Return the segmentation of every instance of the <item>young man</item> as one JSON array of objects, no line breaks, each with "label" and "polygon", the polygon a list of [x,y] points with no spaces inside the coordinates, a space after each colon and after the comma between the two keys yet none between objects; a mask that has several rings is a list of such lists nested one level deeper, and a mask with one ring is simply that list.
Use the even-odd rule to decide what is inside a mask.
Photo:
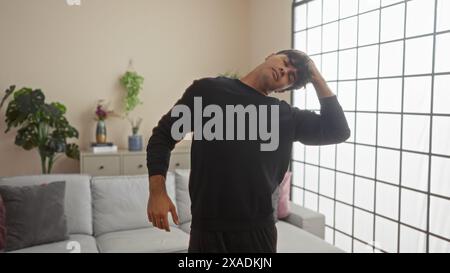
[{"label": "young man", "polygon": [[[244,77],[240,79],[231,79],[223,77],[199,79],[193,82],[173,108],[180,106],[193,112],[186,127],[193,127],[194,135],[191,150],[191,167],[189,187],[192,217],[189,252],[276,252],[277,234],[273,216],[272,194],[283,178],[289,164],[293,141],[299,141],[307,145],[323,145],[341,143],[350,137],[350,131],[341,106],[310,58],[302,52],[295,50],[284,50],[267,57],[265,61]],[[173,127],[179,120],[170,110],[159,122],[155,128],[147,146],[147,163],[149,172],[150,196],[148,204],[148,217],[155,227],[169,231],[168,212],[171,212],[174,222],[178,224],[178,217],[174,205],[165,191],[165,176],[169,165],[170,153],[179,139],[171,134]],[[281,92],[302,88],[309,82],[313,84],[321,105],[321,114],[299,109],[268,95],[274,92]],[[224,114],[210,114],[205,117],[217,118],[221,121],[236,115],[226,113],[229,109],[245,109],[243,123],[226,121],[227,126],[221,126],[215,123],[215,139],[200,138],[207,129],[202,129],[210,119],[197,115],[194,111],[199,109],[199,99],[201,99],[201,109],[214,105],[223,110]],[[255,133],[255,120],[250,117],[255,110],[258,115],[258,129]],[[267,139],[268,126],[274,134],[270,135],[273,139]],[[270,147],[262,146],[271,141]]]}]

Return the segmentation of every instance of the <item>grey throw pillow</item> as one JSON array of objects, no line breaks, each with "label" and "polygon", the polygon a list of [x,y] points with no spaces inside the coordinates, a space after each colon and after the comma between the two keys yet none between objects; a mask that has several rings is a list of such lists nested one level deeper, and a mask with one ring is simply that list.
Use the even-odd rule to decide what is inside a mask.
[{"label": "grey throw pillow", "polygon": [[41,244],[49,243],[68,239],[68,234],[65,214],[64,211],[65,187],[65,181],[40,185],[19,187],[4,186],[0,186],[0,195],[2,196],[5,207],[6,215],[6,229],[7,233],[6,240],[6,251],[10,251]]}]

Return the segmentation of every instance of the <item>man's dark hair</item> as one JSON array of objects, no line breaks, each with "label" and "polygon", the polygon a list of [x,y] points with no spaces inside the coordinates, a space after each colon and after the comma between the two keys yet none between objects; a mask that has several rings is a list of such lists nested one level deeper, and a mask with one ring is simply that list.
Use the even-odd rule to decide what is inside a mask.
[{"label": "man's dark hair", "polygon": [[305,87],[311,80],[311,76],[310,72],[308,68],[308,62],[312,60],[304,53],[298,50],[292,49],[283,50],[276,53],[277,55],[282,54],[286,55],[289,59],[290,63],[296,68],[297,72],[296,77],[297,79],[292,86],[286,90],[290,90],[299,89]]}]

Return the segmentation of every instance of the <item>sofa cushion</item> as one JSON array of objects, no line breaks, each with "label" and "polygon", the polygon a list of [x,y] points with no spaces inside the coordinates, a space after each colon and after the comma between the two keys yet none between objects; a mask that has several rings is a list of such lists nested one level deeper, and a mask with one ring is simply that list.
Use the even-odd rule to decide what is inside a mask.
[{"label": "sofa cushion", "polygon": [[[134,176],[98,177],[92,177],[93,218],[95,235],[98,236],[105,233],[124,230],[144,228],[152,226],[147,217],[147,206],[149,194],[148,175],[138,175]],[[175,185],[173,173],[168,172],[166,178],[166,189],[170,198],[175,201]],[[171,214],[168,213],[170,226],[176,226],[172,219]]]},{"label": "sofa cushion", "polygon": [[27,247],[64,240],[68,238],[67,226],[64,207],[65,193],[65,181],[60,181],[47,184],[20,187],[6,186],[0,186],[0,194],[4,200],[5,208],[7,213],[6,224],[7,233],[6,242],[6,251],[21,249]]},{"label": "sofa cushion", "polygon": [[68,232],[71,234],[85,234],[92,235],[92,218],[91,201],[90,176],[73,174],[65,174],[57,175],[52,174],[48,175],[38,175],[26,176],[6,177],[0,179],[0,185],[20,186],[35,185],[52,182],[53,181],[66,181],[65,204],[65,211],[67,222]]},{"label": "sofa cushion", "polygon": [[176,196],[176,200],[178,211],[179,221],[181,225],[188,222],[192,221],[191,208],[191,201],[189,193],[189,181],[190,169],[176,169],[175,172]]},{"label": "sofa cushion", "polygon": [[2,197],[0,194],[0,252],[1,252],[5,249],[6,241],[6,226],[5,217],[6,217],[5,213],[5,209]]},{"label": "sofa cushion", "polygon": [[11,251],[11,253],[98,253],[98,251],[95,238],[91,235],[79,234],[71,234],[68,240],[47,244],[26,248],[21,249],[16,251]]},{"label": "sofa cushion", "polygon": [[295,226],[284,221],[278,221],[276,225],[278,234],[277,251],[279,253],[343,253],[344,251],[334,246],[314,235]]},{"label": "sofa cushion", "polygon": [[107,233],[97,237],[97,243],[100,252],[111,253],[150,253],[173,252],[187,252],[189,241],[189,235],[177,228],[172,227],[170,232],[154,228],[150,228],[131,230],[122,231]]}]

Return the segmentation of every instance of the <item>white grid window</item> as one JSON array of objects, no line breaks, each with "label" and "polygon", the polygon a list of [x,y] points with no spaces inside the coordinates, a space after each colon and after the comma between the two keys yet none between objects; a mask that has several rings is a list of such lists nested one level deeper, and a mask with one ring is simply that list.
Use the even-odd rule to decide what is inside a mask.
[{"label": "white grid window", "polygon": [[[320,147],[309,147],[299,143],[294,144],[292,163],[294,178],[292,197],[295,203],[323,212],[327,217],[326,222],[327,240],[346,250],[356,252],[450,252],[450,161],[450,108],[448,104],[450,100],[450,50],[450,0],[298,0],[293,2],[293,22],[292,45],[310,55],[336,95],[344,111],[352,133],[350,138],[344,143]],[[312,86],[292,92],[292,104],[298,108],[318,111],[320,106]]]}]

